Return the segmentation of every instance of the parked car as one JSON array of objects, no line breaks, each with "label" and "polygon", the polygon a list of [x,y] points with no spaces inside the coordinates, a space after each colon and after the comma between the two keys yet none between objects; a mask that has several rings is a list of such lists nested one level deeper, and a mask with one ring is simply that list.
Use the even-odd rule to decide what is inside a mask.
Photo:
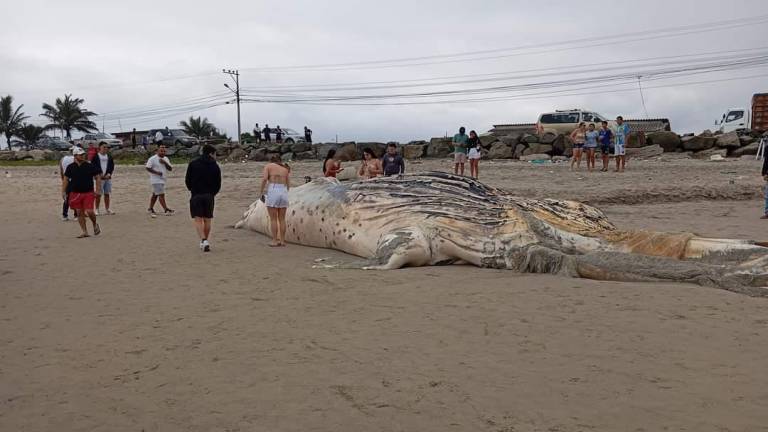
[{"label": "parked car", "polygon": [[748,108],[742,107],[729,109],[724,112],[720,120],[715,122],[715,126],[719,126],[719,131],[725,133],[740,130],[751,129],[760,132],[768,130],[768,93],[758,93],[753,95],[751,113]]},{"label": "parked car", "polygon": [[[607,121],[610,128],[616,125],[615,120],[609,119],[595,112],[579,109],[573,109],[569,110],[563,110],[546,113],[541,114],[535,126],[536,130],[539,134],[549,133],[560,134],[568,134],[578,127],[579,122],[583,122],[587,124],[593,123],[599,128],[601,121]],[[669,119],[663,118],[657,119],[625,119],[625,123],[629,125],[632,132],[643,132],[647,133],[657,131],[665,130],[670,131]]]},{"label": "parked car", "polygon": [[67,141],[60,137],[54,137],[44,136],[35,143],[35,147],[42,149],[46,149],[62,151],[67,151],[73,147],[73,145]]},{"label": "parked car", "polygon": [[92,145],[97,147],[103,143],[107,145],[110,148],[118,148],[122,147],[122,141],[107,133],[93,133],[91,134],[87,134],[79,140],[79,143],[82,148],[86,149]]},{"label": "parked car", "polygon": [[[294,130],[289,128],[281,128],[283,135],[283,143],[291,144],[301,142],[305,142],[305,138],[303,134],[300,134]],[[271,133],[273,140],[275,137],[275,129],[272,129]]]},{"label": "parked car", "polygon": [[163,143],[167,146],[180,146],[191,147],[199,144],[199,140],[197,138],[190,136],[180,129],[152,129],[147,134],[149,144],[154,143],[154,137],[159,130],[163,135]]}]

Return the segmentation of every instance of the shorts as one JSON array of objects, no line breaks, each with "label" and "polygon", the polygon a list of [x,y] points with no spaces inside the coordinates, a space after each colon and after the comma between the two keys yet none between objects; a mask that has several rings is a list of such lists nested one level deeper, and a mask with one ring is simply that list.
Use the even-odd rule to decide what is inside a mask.
[{"label": "shorts", "polygon": [[164,195],[165,193],[165,183],[153,183],[152,185],[151,183],[152,189],[153,196],[154,195]]},{"label": "shorts", "polygon": [[214,206],[214,195],[210,194],[200,194],[196,195],[192,195],[189,202],[190,208],[190,214],[192,218],[213,218]]},{"label": "shorts", "polygon": [[580,149],[584,148],[584,144],[582,143],[574,143],[573,145],[573,149]]},{"label": "shorts", "polygon": [[289,203],[288,198],[288,190],[286,185],[274,183],[270,183],[267,192],[265,202],[266,206],[272,208],[287,208]]},{"label": "shorts", "polygon": [[601,145],[600,148],[601,153],[605,155],[607,155],[613,152],[612,147],[614,146],[610,145]]},{"label": "shorts", "polygon": [[461,152],[458,152],[454,153],[454,163],[459,164],[461,164],[466,163],[467,159],[467,155],[465,153]]},{"label": "shorts", "polygon": [[597,147],[597,145],[585,144],[584,147],[584,149],[588,150],[590,149],[595,150]]},{"label": "shorts", "polygon": [[78,192],[69,192],[69,207],[74,210],[93,210],[94,206],[95,196],[93,192],[86,192],[82,193]]},{"label": "shorts", "polygon": [[468,156],[468,159],[473,160],[477,160],[481,158],[481,155],[479,151],[475,148],[471,149],[470,149]]},{"label": "shorts", "polygon": [[102,194],[108,195],[111,194],[112,188],[112,183],[111,179],[103,179],[101,182],[101,190]]},{"label": "shorts", "polygon": [[622,144],[617,144],[614,146],[614,150],[613,154],[616,156],[624,156],[625,154],[625,146]]}]

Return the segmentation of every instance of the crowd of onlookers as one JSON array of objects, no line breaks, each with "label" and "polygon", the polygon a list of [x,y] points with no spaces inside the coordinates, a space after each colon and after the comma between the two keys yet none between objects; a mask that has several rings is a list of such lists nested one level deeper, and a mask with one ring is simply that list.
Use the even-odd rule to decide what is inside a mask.
[{"label": "crowd of onlookers", "polygon": [[[60,163],[62,198],[62,220],[69,220],[69,210],[74,211],[82,231],[78,238],[89,237],[86,217],[92,222],[94,235],[99,235],[101,231],[96,219],[103,201],[105,215],[115,214],[111,209],[112,177],[115,167],[107,145],[103,143],[97,147],[91,147],[87,151],[78,146],[72,147],[72,154],[64,156]],[[221,188],[221,171],[215,160],[216,151],[212,145],[203,145],[200,157],[189,163],[185,177],[185,183],[191,194],[190,213],[200,238],[200,249],[210,251],[209,238],[214,207],[214,198]],[[571,170],[580,168],[581,159],[585,154],[588,171],[595,171],[595,154],[598,149],[602,156],[602,171],[608,171],[609,154],[615,155],[617,172],[622,172],[626,165],[625,148],[630,131],[629,126],[619,116],[613,128],[604,121],[597,130],[594,124],[581,124],[569,135],[573,145]],[[263,171],[260,194],[270,216],[273,241],[269,246],[285,246],[286,218],[291,167],[278,156],[274,155]],[[158,131],[154,139],[158,144],[156,152],[144,165],[149,175],[151,194],[147,211],[151,217],[156,217],[155,206],[158,201],[165,215],[174,215],[165,200],[165,183],[173,167],[162,142],[162,131]],[[389,143],[384,154],[379,158],[371,148],[365,148],[356,171],[356,176],[364,180],[382,176],[402,176],[405,172],[405,162],[396,143]],[[465,162],[469,161],[471,177],[477,179],[479,175],[479,163],[483,150],[477,133],[472,129],[467,136],[464,126],[452,137],[454,174],[464,176]],[[322,165],[323,176],[336,178],[344,169],[334,150],[330,149]],[[281,142],[280,126],[273,130],[266,126],[256,138],[269,142],[274,131],[276,142]],[[766,181],[764,219],[768,219],[768,157],[764,157],[761,174]],[[310,143],[312,131],[305,127],[305,140]]]}]

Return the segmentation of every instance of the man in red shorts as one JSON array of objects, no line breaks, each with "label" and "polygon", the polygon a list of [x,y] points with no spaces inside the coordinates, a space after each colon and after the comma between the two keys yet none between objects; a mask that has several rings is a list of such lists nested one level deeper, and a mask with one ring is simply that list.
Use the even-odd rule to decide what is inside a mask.
[{"label": "man in red shorts", "polygon": [[76,147],[72,150],[75,161],[68,166],[65,171],[62,183],[62,194],[65,199],[69,190],[69,205],[71,209],[77,210],[78,220],[83,233],[77,237],[82,238],[89,237],[87,229],[85,217],[88,216],[93,225],[94,235],[100,235],[100,228],[97,223],[94,208],[95,193],[100,193],[101,189],[100,170],[85,159],[85,152],[82,148]]}]

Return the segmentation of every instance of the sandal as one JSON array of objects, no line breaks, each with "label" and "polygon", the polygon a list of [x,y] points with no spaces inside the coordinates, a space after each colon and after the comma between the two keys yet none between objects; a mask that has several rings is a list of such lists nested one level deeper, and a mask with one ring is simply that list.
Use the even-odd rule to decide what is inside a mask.
[{"label": "sandal", "polygon": [[81,238],[85,238],[90,237],[90,235],[86,233],[83,233],[76,237],[76,238],[80,239]]},{"label": "sandal", "polygon": [[101,233],[100,227],[97,223],[94,227],[94,235],[97,236]]}]

